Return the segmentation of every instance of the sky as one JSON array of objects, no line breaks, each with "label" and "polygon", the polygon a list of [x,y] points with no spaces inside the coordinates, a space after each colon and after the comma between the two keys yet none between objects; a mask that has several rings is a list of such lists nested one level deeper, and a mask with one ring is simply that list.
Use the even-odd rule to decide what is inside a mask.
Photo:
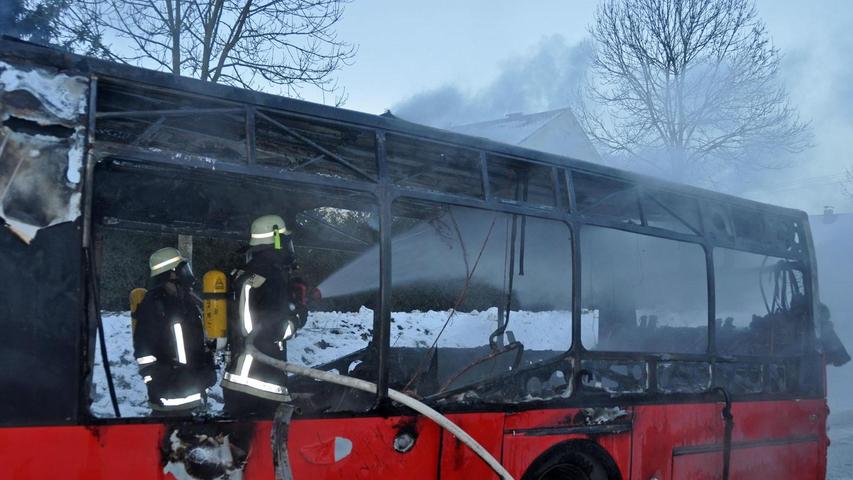
[{"label": "sky", "polygon": [[[378,114],[387,109],[404,113],[426,106],[445,113],[444,123],[462,123],[493,118],[517,111],[526,113],[569,105],[576,76],[568,67],[559,69],[579,56],[597,7],[598,0],[455,0],[422,2],[391,0],[356,0],[349,5],[338,29],[340,37],[357,44],[359,49],[354,62],[339,73],[340,84],[345,87],[348,97],[345,108]],[[838,0],[799,1],[791,0],[757,0],[757,6],[772,41],[783,53],[782,77],[802,117],[811,122],[815,135],[813,147],[793,158],[789,169],[757,173],[740,195],[818,213],[828,204],[843,212],[853,212],[853,199],[845,195],[841,185],[846,167],[853,167],[853,159],[847,152],[848,139],[853,137],[853,65],[847,61],[853,48],[853,2]],[[306,91],[302,92],[308,100],[322,101]],[[524,98],[508,93],[522,90]],[[460,116],[453,106],[470,114]]]},{"label": "sky", "polygon": [[343,71],[340,78],[349,95],[346,108],[375,113],[380,113],[416,93],[450,84],[467,89],[475,89],[486,85],[497,76],[506,60],[530,52],[543,38],[556,34],[562,35],[569,43],[575,43],[587,37],[586,27],[592,18],[597,2],[593,0],[537,0],[521,2],[514,0],[438,0],[427,2],[384,0],[357,0],[349,5],[339,28],[340,37],[358,43],[359,50],[354,64]]}]

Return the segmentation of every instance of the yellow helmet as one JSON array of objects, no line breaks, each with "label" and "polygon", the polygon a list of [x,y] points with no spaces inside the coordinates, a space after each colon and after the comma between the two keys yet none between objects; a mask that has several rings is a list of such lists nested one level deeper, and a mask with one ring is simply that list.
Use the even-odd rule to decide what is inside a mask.
[{"label": "yellow helmet", "polygon": [[172,247],[165,247],[154,252],[149,259],[150,277],[154,277],[163,273],[173,270],[182,262],[186,262],[179,250]]},{"label": "yellow helmet", "polygon": [[250,246],[267,245],[271,245],[275,243],[276,235],[289,235],[290,233],[287,229],[284,220],[279,215],[264,215],[254,220],[251,226],[251,235],[249,243]]}]

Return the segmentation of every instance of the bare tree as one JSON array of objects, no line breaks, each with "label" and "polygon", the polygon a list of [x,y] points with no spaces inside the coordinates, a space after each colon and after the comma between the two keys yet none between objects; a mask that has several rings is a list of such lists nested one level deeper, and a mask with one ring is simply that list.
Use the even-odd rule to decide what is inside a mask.
[{"label": "bare tree", "polygon": [[271,87],[279,92],[297,96],[301,87],[311,85],[328,94],[339,90],[332,74],[350,62],[355,53],[355,47],[339,39],[335,27],[342,17],[346,0],[76,0],[63,18],[64,43],[76,50],[114,61],[151,67],[216,83],[223,83],[253,89],[266,89]]},{"label": "bare tree", "polygon": [[68,7],[70,0],[1,0],[0,5],[0,33],[7,35],[24,39],[35,43],[50,44],[56,35],[56,21],[64,9]]},{"label": "bare tree", "polygon": [[785,153],[799,152],[810,146],[809,126],[800,120],[779,80],[779,52],[771,44],[752,0],[603,0],[591,29],[596,49],[587,95],[587,105],[581,115],[591,136],[610,153],[645,163],[658,174],[681,181],[704,183],[714,180],[718,173],[748,167],[771,168],[785,166]]}]

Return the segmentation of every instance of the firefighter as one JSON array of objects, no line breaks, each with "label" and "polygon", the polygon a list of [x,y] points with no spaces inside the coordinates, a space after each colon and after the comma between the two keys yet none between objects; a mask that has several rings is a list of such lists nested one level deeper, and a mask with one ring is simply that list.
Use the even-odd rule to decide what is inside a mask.
[{"label": "firefighter", "polygon": [[190,265],[176,248],[167,247],[158,250],[149,257],[150,287],[136,311],[137,325],[133,335],[135,356],[148,391],[150,406],[157,412],[180,415],[186,414],[203,405],[206,395],[206,388],[215,384],[216,377],[212,354],[206,347],[199,302],[192,290],[194,279]]},{"label": "firefighter", "polygon": [[234,313],[229,316],[229,344],[231,355],[222,383],[226,411],[233,416],[253,415],[271,417],[278,406],[291,399],[286,387],[286,374],[282,371],[255,361],[252,355],[246,352],[246,338],[255,332],[254,346],[261,352],[275,358],[286,358],[285,341],[294,335],[300,322],[296,305],[292,302],[291,277],[296,268],[294,250],[290,235],[282,218],[276,215],[266,215],[256,219],[252,224],[246,265],[233,274],[231,303]]}]

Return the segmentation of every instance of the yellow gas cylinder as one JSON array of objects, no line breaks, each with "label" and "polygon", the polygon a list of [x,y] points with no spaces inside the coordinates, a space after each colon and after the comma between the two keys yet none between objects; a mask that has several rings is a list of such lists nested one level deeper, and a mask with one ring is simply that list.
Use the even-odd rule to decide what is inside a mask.
[{"label": "yellow gas cylinder", "polygon": [[223,272],[216,270],[212,270],[205,273],[203,277],[203,294],[204,326],[205,332],[208,339],[224,339],[227,331],[227,280],[226,276]]},{"label": "yellow gas cylinder", "polygon": [[145,288],[135,288],[130,292],[129,299],[130,309],[131,315],[132,331],[136,331],[135,330],[137,323],[136,312],[140,303],[141,303],[147,291]]}]

